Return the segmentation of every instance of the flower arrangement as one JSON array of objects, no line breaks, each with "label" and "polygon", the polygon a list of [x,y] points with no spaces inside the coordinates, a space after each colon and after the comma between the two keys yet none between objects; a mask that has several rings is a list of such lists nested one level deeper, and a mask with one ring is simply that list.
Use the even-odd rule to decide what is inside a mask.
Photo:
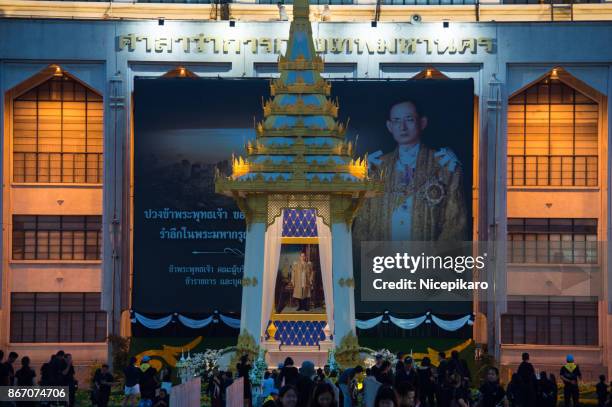
[{"label": "flower arrangement", "polygon": [[335,356],[337,361],[341,368],[345,369],[350,367],[354,367],[363,362],[360,358],[360,349],[356,335],[351,331],[342,338],[340,345],[336,350]]},{"label": "flower arrangement", "polygon": [[391,366],[395,366],[397,364],[398,360],[397,355],[389,350],[385,348],[378,350],[375,354],[375,355],[379,355],[378,354],[382,356],[383,361],[387,361],[390,362]]},{"label": "flower arrangement", "polygon": [[231,359],[229,367],[229,371],[235,372],[236,366],[240,359],[243,355],[247,355],[249,360],[254,361],[258,355],[260,351],[260,347],[256,343],[254,337],[245,330],[244,329],[238,338],[238,342],[235,348],[235,352]]},{"label": "flower arrangement", "polygon": [[214,370],[219,367],[219,361],[222,354],[222,350],[214,349],[208,349],[202,353],[194,353],[191,357],[190,362],[195,375],[199,375],[205,378],[210,378],[213,374]]},{"label": "flower arrangement", "polygon": [[255,387],[261,386],[263,381],[264,375],[267,369],[267,364],[265,360],[265,349],[260,349],[257,359],[256,359],[252,368],[249,374],[249,377],[252,384]]}]

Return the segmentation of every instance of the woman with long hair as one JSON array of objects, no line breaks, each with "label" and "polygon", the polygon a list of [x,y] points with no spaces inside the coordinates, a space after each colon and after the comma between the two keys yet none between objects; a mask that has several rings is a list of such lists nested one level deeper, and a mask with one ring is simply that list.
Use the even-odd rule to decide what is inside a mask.
[{"label": "woman with long hair", "polygon": [[296,407],[298,403],[298,392],[296,387],[292,385],[284,385],[281,389],[279,393],[278,403],[278,407]]},{"label": "woman with long hair", "polygon": [[298,369],[294,366],[294,362],[291,357],[287,357],[284,362],[283,366],[281,369],[278,379],[279,383],[279,387],[281,386],[290,385],[295,386],[297,383],[299,377],[299,373]]},{"label": "woman with long hair", "polygon": [[324,382],[320,382],[314,387],[310,400],[309,407],[338,407],[338,402],[335,397],[335,392],[331,384]]},{"label": "woman with long hair", "polygon": [[377,407],[399,407],[399,402],[397,394],[395,390],[392,386],[382,386],[378,391],[375,401],[374,406]]}]

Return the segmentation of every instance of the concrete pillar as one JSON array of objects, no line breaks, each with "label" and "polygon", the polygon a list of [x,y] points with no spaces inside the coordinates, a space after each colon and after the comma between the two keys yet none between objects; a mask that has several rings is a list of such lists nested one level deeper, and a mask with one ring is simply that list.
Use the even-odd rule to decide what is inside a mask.
[{"label": "concrete pillar", "polygon": [[332,265],[333,287],[334,315],[334,342],[337,347],[341,341],[349,332],[356,333],[355,326],[354,278],[353,273],[352,238],[350,227],[344,222],[334,222],[331,227],[332,247]]},{"label": "concrete pillar", "polygon": [[[253,222],[250,226],[247,232],[245,246],[244,275],[242,293],[241,316],[241,332],[246,331],[254,338],[257,344],[260,344],[262,333],[260,332],[261,324],[261,317],[263,301],[263,287],[265,248],[265,242],[266,222]],[[273,296],[273,292],[264,294]]]}]

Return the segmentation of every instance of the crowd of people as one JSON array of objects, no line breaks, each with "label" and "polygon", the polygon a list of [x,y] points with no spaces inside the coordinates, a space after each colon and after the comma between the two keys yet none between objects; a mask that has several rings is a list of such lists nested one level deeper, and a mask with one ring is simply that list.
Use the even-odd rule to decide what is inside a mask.
[{"label": "crowd of people", "polygon": [[[565,407],[580,405],[579,383],[581,379],[580,369],[572,355],[567,355],[566,362],[559,370],[562,393],[558,394],[557,380],[554,375],[536,371],[529,359],[529,353],[522,354],[522,361],[506,387],[501,384],[498,368],[488,367],[480,386],[476,389],[466,362],[455,350],[448,359],[442,351],[436,367],[427,356],[418,363],[409,356],[399,355],[395,364],[377,354],[374,366],[366,369],[359,365],[338,372],[327,365],[317,370],[312,362],[304,361],[298,369],[290,356],[275,369],[265,371],[262,383],[253,387],[250,376],[252,366],[247,356],[243,356],[235,367],[235,373],[214,370],[207,384],[212,407],[226,407],[227,391],[236,378],[243,378],[245,407],[257,406],[268,407],[526,407],[556,407],[561,397]],[[164,367],[159,371],[149,363],[151,358],[145,356],[139,361],[132,357],[123,372],[124,382],[120,383],[105,364],[96,370],[91,383],[91,402],[99,407],[108,407],[112,386],[123,384],[123,406],[156,407],[168,407],[172,384],[170,368]],[[0,349],[0,386],[67,386],[70,400],[64,405],[74,407],[77,382],[71,355],[60,350],[41,366],[39,377],[30,366],[30,358],[25,356],[20,359],[20,366],[16,366],[19,355],[11,351],[6,358]],[[612,407],[612,382],[609,387],[603,374],[595,387],[598,407]],[[26,402],[19,405],[27,406],[36,404]]]},{"label": "crowd of people", "polygon": [[[261,405],[265,407],[436,407],[550,407],[557,406],[561,397],[564,407],[579,407],[579,384],[581,372],[572,355],[567,355],[566,362],[560,369],[560,382],[563,388],[562,394],[558,394],[556,376],[544,372],[536,373],[527,353],[523,354],[521,363],[507,386],[501,385],[499,372],[496,367],[488,367],[479,387],[475,388],[467,363],[454,351],[448,359],[443,351],[439,355],[439,363],[435,367],[427,356],[417,363],[409,356],[398,355],[398,361],[394,364],[377,354],[375,366],[365,369],[360,365],[337,372],[327,366],[317,370],[312,362],[305,361],[298,370],[290,357],[276,369],[266,371],[259,391],[254,391],[249,378],[250,365],[245,355],[236,367],[237,377],[244,378],[244,406]],[[208,387],[213,407],[225,407],[226,389],[234,382],[230,372],[215,371]],[[595,388],[599,407],[612,407],[612,398],[604,375]]]},{"label": "crowd of people", "polygon": [[[172,386],[171,371],[169,367],[165,366],[158,372],[156,368],[151,365],[149,356],[144,356],[139,366],[137,366],[137,359],[134,357],[131,358],[128,365],[124,370],[124,392],[125,398],[123,404],[124,406],[155,407],[168,407],[170,403],[169,400]],[[108,405],[98,403],[98,407],[105,407]],[[107,403],[108,396],[104,399]]]},{"label": "crowd of people", "polygon": [[[73,364],[72,355],[61,350],[51,356],[48,362],[42,364],[38,381],[35,370],[31,368],[29,356],[23,356],[20,361],[20,367],[16,366],[19,355],[15,352],[10,352],[5,361],[4,356],[4,352],[0,349],[0,386],[32,386],[36,385],[45,386],[64,386],[68,388],[68,401],[66,404],[70,407],[75,406],[75,397],[78,383],[75,377],[75,370]],[[40,405],[36,402],[23,401],[19,406],[29,406]]]}]

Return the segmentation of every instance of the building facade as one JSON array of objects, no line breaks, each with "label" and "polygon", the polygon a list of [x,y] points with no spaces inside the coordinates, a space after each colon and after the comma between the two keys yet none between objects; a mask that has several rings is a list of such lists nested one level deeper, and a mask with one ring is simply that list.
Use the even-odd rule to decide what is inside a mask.
[{"label": "building facade", "polygon": [[[529,4],[395,5],[358,3],[311,7],[312,30],[329,79],[473,78],[475,101],[474,170],[474,240],[498,242],[496,297],[476,303],[475,342],[486,344],[504,366],[513,367],[527,350],[538,367],[557,368],[567,353],[573,353],[590,380],[602,372],[612,374],[612,328],[607,247],[610,236],[610,207],[608,142],[610,134],[608,95],[612,94],[612,4]],[[277,58],[287,39],[291,9],[263,4],[158,4],[130,3],[14,1],[1,3],[0,86],[2,93],[2,198],[0,348],[30,355],[38,365],[59,348],[72,353],[80,365],[107,359],[106,335],[130,336],[133,109],[134,77],[190,76],[207,77],[271,77],[277,74]],[[581,273],[599,274],[598,290],[580,283]]]}]

